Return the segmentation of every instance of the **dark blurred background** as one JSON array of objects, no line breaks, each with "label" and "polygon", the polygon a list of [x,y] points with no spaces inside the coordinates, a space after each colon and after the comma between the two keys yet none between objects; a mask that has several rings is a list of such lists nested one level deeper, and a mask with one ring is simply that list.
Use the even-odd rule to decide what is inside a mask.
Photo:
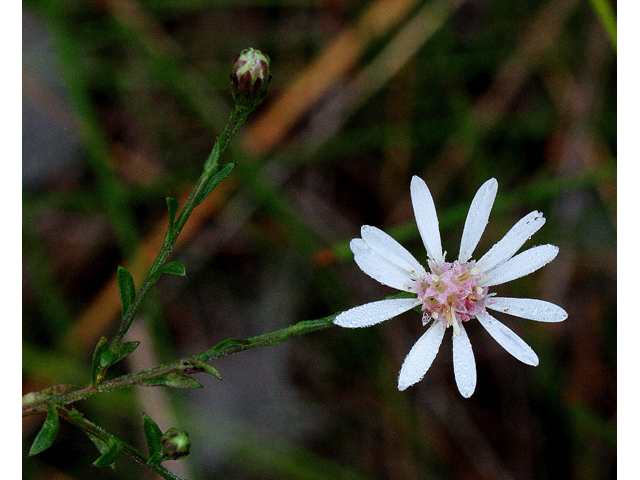
[{"label": "dark blurred background", "polygon": [[[253,336],[326,315],[395,293],[361,273],[347,246],[364,223],[386,229],[422,260],[426,259],[410,208],[409,185],[412,174],[424,178],[434,194],[449,260],[456,254],[468,204],[482,182],[497,177],[500,187],[489,225],[476,252],[476,259],[528,211],[543,211],[548,221],[528,244],[553,243],[561,248],[556,260],[536,273],[497,289],[500,295],[541,298],[562,306],[570,315],[563,324],[545,324],[499,317],[533,347],[541,359],[536,369],[517,362],[472,321],[468,327],[478,366],[478,387],[469,400],[455,389],[449,335],[425,379],[403,393],[396,390],[400,363],[424,329],[415,311],[371,328],[354,331],[336,327],[215,361],[224,381],[198,377],[206,388],[187,391],[142,387],[94,397],[75,406],[89,418],[144,451],[142,411],[166,430],[173,425],[191,432],[192,456],[166,465],[187,479],[608,479],[616,474],[616,46],[601,6],[615,6],[599,0],[430,0],[317,1],[297,0],[23,0],[23,387],[26,392],[60,383],[87,384],[91,353],[100,335],[113,335],[120,309],[115,277],[117,265],[128,266],[139,286],[162,241],[167,222],[165,196],[184,202],[230,112],[229,73],[234,56],[245,47],[256,47],[271,56],[273,80],[267,98],[233,140],[222,161],[238,163],[232,173],[194,213],[173,256],[186,264],[187,277],[163,277],[147,301],[127,339],[143,341],[141,347],[112,373],[134,371],[202,351],[227,338]],[[155,477],[124,456],[114,470],[91,467],[99,452],[81,431],[64,423],[54,447],[23,463],[23,479],[127,479]],[[26,452],[44,417],[23,420]]]}]

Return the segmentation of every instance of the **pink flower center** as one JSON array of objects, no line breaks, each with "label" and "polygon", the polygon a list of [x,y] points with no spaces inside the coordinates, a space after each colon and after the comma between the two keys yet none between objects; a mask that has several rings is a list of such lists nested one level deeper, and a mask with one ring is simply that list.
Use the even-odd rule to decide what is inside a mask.
[{"label": "pink flower center", "polygon": [[428,261],[431,272],[427,274],[425,279],[417,281],[419,286],[418,299],[422,301],[423,321],[425,325],[432,319],[441,321],[447,326],[452,325],[457,334],[459,330],[458,322],[462,321],[466,322],[477,315],[486,312],[485,308],[490,300],[488,293],[488,288],[477,285],[484,275],[475,268],[475,261],[461,264],[456,261],[452,263],[444,262],[439,265],[432,260]]}]

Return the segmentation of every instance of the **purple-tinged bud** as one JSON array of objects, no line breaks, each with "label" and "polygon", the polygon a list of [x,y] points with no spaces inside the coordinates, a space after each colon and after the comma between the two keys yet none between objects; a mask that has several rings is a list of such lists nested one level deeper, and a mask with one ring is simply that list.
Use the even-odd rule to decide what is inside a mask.
[{"label": "purple-tinged bud", "polygon": [[188,433],[184,431],[175,428],[171,428],[162,435],[161,442],[163,457],[166,459],[178,460],[188,455],[191,444]]},{"label": "purple-tinged bud", "polygon": [[265,96],[271,79],[270,70],[270,60],[268,56],[253,48],[249,48],[242,51],[235,59],[231,75],[232,93],[236,105],[245,108],[254,109],[261,103]]}]

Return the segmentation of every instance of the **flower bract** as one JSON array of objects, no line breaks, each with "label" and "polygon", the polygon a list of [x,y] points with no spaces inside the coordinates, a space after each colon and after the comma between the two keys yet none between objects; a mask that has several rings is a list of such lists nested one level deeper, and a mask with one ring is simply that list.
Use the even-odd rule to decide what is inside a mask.
[{"label": "flower bract", "polygon": [[335,318],[334,323],[343,327],[354,328],[374,325],[417,307],[422,311],[422,322],[427,328],[408,354],[400,370],[398,388],[404,390],[422,379],[434,360],[448,328],[452,330],[454,374],[459,391],[465,397],[471,396],[476,386],[476,365],[470,341],[463,324],[475,318],[499,344],[518,360],[533,366],[538,365],[538,357],[532,349],[510,329],[491,315],[487,310],[498,311],[521,318],[544,322],[559,322],[567,319],[567,312],[552,303],[535,299],[499,297],[490,292],[490,288],[530,274],[553,260],[559,251],[554,245],[540,245],[516,254],[522,246],[545,222],[543,215],[536,211],[529,213],[513,226],[502,239],[477,260],[472,260],[473,253],[485,229],[499,186],[495,179],[490,179],[480,187],[471,204],[465,223],[457,261],[447,262],[442,248],[437,215],[431,193],[423,180],[414,175],[411,182],[411,197],[418,229],[427,252],[426,268],[409,252],[394,239],[378,228],[364,225],[361,230],[361,238],[352,239],[350,246],[357,264],[363,272],[384,285],[416,295],[416,297],[387,299],[362,305],[343,312]]},{"label": "flower bract", "polygon": [[253,109],[257,107],[263,100],[267,92],[268,87],[271,80],[270,67],[270,60],[268,56],[260,51],[252,48],[247,48],[240,52],[235,58],[231,74],[231,85],[232,95],[235,101],[238,106]]}]

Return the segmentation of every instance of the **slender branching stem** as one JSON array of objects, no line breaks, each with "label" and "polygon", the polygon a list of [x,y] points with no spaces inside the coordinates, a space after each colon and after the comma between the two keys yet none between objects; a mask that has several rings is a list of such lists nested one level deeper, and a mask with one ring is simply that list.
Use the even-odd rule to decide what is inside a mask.
[{"label": "slender branching stem", "polygon": [[106,443],[111,439],[116,439],[120,445],[121,449],[120,452],[127,455],[140,464],[157,474],[162,478],[168,480],[183,480],[162,465],[152,465],[148,464],[149,456],[139,451],[139,450],[108,432],[103,428],[93,423],[77,412],[58,406],[57,411],[62,418],[84,431],[89,435],[98,439]]},{"label": "slender branching stem", "polygon": [[125,313],[117,333],[112,342],[112,348],[117,348],[121,344],[125,334],[127,333],[146,296],[159,277],[156,274],[159,268],[166,262],[174,247],[179,234],[196,206],[197,206],[196,199],[214,172],[208,172],[204,171],[201,175],[187,200],[176,221],[173,229],[169,229],[159,252],[146,277],[136,295],[131,305]]},{"label": "slender branching stem", "polygon": [[[115,378],[101,383],[95,386],[61,388],[50,392],[42,391],[42,395],[32,394],[33,401],[25,401],[23,405],[23,416],[32,415],[47,412],[47,403],[54,403],[58,405],[65,405],[88,398],[99,393],[105,393],[129,386],[148,383],[149,381],[173,372],[186,372],[201,371],[193,368],[194,362],[206,362],[253,348],[276,345],[294,337],[328,328],[333,325],[335,314],[320,319],[303,321],[291,326],[272,332],[245,339],[229,339],[221,342],[204,352],[172,362]],[[56,394],[57,390],[64,392]]]},{"label": "slender branching stem", "polygon": [[57,415],[86,432],[104,453],[93,465],[104,466],[111,465],[119,453],[124,453],[166,480],[182,480],[157,462],[158,458],[150,457],[88,420],[80,413],[65,406],[100,393],[105,393],[132,385],[161,385],[186,388],[202,385],[187,376],[195,373],[206,372],[220,378],[218,371],[204,362],[250,348],[277,344],[291,337],[330,326],[334,317],[308,322],[303,322],[285,329],[245,340],[228,340],[202,353],[165,364],[105,381],[105,376],[109,367],[133,351],[139,342],[122,343],[149,292],[163,273],[184,274],[184,267],[178,261],[171,267],[166,263],[176,244],[178,237],[194,210],[230,171],[232,166],[219,168],[219,159],[231,139],[246,120],[249,113],[257,107],[263,99],[270,80],[268,57],[253,49],[245,49],[236,58],[232,72],[233,94],[235,105],[223,132],[218,136],[209,155],[204,164],[202,173],[176,219],[177,203],[175,199],[167,199],[170,218],[167,232],[158,254],[137,293],[130,274],[124,269],[118,271],[118,280],[123,308],[121,323],[107,351],[105,347],[106,338],[102,338],[95,348],[92,367],[92,383],[88,386],[58,385],[23,395],[23,416],[47,412],[47,421],[53,416],[56,422],[46,422],[34,442],[36,454],[49,447],[58,431]]},{"label": "slender branching stem", "polygon": [[220,156],[237,130],[245,122],[249,111],[236,107],[232,112],[224,130],[218,137],[206,162],[203,171],[174,224],[173,228],[169,228],[165,237],[161,248],[146,277],[127,311],[123,313],[123,318],[116,334],[111,344],[111,348],[115,350],[120,346],[125,335],[129,329],[141,306],[146,296],[158,279],[157,271],[163,266],[173,250],[178,237],[194,209],[199,203],[199,198],[213,175],[215,174],[218,168]]}]

